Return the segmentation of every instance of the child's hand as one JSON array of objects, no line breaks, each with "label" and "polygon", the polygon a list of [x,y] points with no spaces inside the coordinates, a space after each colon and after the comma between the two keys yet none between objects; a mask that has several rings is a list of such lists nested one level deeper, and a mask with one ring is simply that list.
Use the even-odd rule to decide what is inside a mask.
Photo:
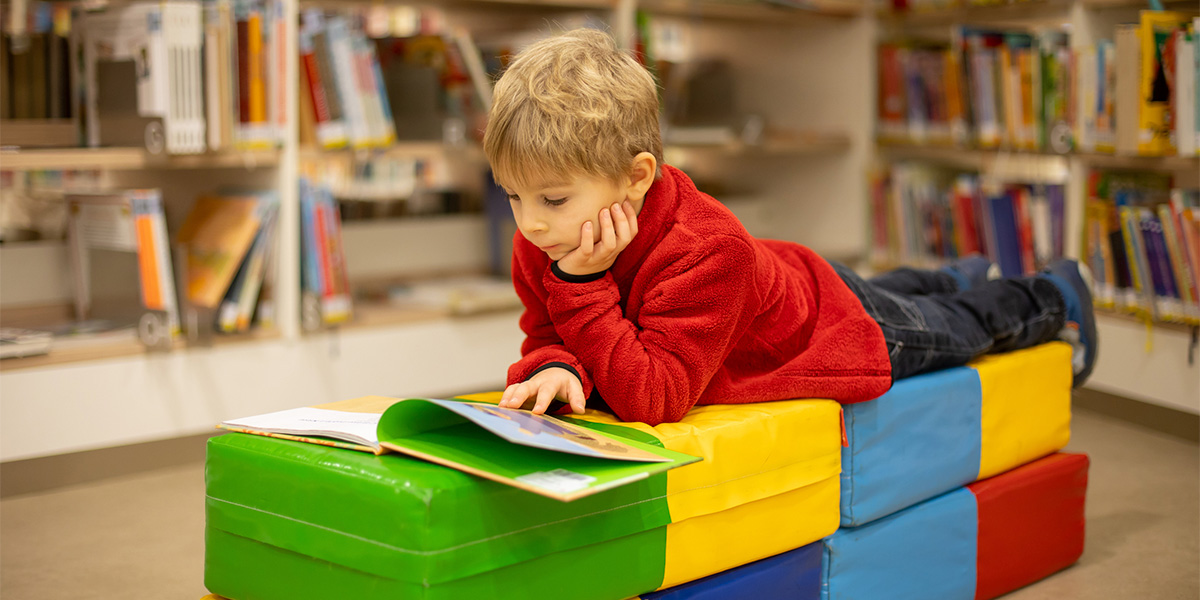
[{"label": "child's hand", "polygon": [[581,383],[577,377],[568,370],[556,366],[539,372],[527,381],[508,386],[502,396],[499,407],[520,409],[530,400],[536,400],[531,412],[542,415],[555,397],[568,400],[574,414],[584,413],[586,400],[584,396]]},{"label": "child's hand", "polygon": [[566,274],[583,276],[603,272],[612,266],[620,252],[628,246],[637,233],[636,211],[628,200],[621,205],[614,204],[601,210],[597,219],[600,229],[600,241],[595,243],[592,222],[588,221],[582,225],[580,246],[558,261],[558,268]]}]

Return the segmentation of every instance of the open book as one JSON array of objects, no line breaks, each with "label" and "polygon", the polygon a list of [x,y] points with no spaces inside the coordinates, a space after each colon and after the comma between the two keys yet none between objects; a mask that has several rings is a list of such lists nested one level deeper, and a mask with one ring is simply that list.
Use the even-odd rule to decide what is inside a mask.
[{"label": "open book", "polygon": [[401,399],[370,396],[318,406],[299,408],[222,422],[218,427],[232,431],[262,435],[381,454],[392,451],[413,456],[566,502],[639,480],[702,459],[584,427],[554,417],[477,402],[415,398]]}]

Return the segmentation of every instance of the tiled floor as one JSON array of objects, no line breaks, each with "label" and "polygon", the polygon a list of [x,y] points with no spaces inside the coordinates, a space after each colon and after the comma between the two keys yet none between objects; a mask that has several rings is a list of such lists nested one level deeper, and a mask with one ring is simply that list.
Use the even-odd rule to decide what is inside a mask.
[{"label": "tiled floor", "polygon": [[[0,501],[0,598],[7,600],[175,600],[197,600],[203,596],[203,465],[195,464],[41,493],[13,497]],[[1007,596],[1013,600],[1131,599],[1196,600],[1200,595],[1200,446],[1080,409],[1073,424],[1074,438],[1067,450],[1090,453],[1092,461],[1087,509],[1087,548],[1080,562],[1068,570]]]}]

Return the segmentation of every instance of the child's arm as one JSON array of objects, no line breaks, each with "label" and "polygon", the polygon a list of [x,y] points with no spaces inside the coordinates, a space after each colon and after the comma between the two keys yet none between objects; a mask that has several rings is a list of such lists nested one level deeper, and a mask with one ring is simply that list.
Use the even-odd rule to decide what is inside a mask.
[{"label": "child's arm", "polygon": [[[583,283],[565,282],[547,269],[543,273],[546,319],[561,338],[563,349],[582,363],[583,373],[590,374],[610,408],[624,420],[654,424],[679,420],[698,400],[727,357],[730,349],[752,320],[760,303],[754,281],[755,250],[744,240],[730,236],[694,240],[689,251],[664,266],[647,292],[634,322],[626,319],[615,280],[609,273],[599,280]],[[585,382],[582,393],[590,395],[592,387]],[[764,348],[764,359],[768,361],[772,349]]]},{"label": "child's arm", "polygon": [[[538,276],[549,268],[549,260],[540,252],[525,255],[527,259],[533,257],[528,264],[522,260],[523,253],[515,252],[512,265],[514,287],[524,306],[524,311],[518,322],[526,337],[521,346],[522,358],[510,366],[507,376],[508,389],[517,384],[529,381],[548,368],[558,366],[576,378],[585,400],[592,390],[592,382],[581,362],[564,345],[550,317],[545,305],[546,295],[545,289],[531,284],[529,277]],[[518,231],[514,240],[514,245],[526,243]],[[562,401],[570,400],[567,396],[561,396]]]}]

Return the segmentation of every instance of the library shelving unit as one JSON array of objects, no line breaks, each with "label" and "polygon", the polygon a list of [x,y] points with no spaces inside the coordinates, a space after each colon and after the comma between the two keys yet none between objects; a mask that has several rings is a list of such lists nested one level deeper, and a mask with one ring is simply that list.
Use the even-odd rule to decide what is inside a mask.
[{"label": "library shelving unit", "polygon": [[[1076,152],[1063,154],[1000,149],[988,150],[931,144],[897,143],[880,139],[875,142],[876,158],[882,162],[912,160],[1012,179],[1066,184],[1065,250],[1069,257],[1079,258],[1082,242],[1084,204],[1088,173],[1097,168],[1173,173],[1177,187],[1200,187],[1200,159],[1193,157],[1148,157]],[[1149,323],[1125,314],[1100,310],[1097,317],[1101,345],[1096,368],[1085,387],[1195,414],[1200,412],[1200,351],[1197,347],[1196,327],[1166,322]],[[877,11],[882,39],[947,39],[952,25],[967,25],[998,29],[1068,29],[1073,49],[1087,48],[1100,39],[1112,39],[1116,24],[1137,21],[1139,10],[1149,8],[1146,2],[1134,0],[1033,0],[1001,4],[894,12],[883,5]],[[1197,14],[1195,2],[1164,2],[1166,9]]]},{"label": "library shelving unit", "polygon": [[[273,188],[281,199],[276,329],[202,344],[179,341],[173,350],[151,353],[126,340],[38,357],[0,360],[0,462],[205,433],[225,419],[371,394],[440,396],[502,387],[507,366],[518,357],[521,338],[515,310],[455,318],[439,310],[405,310],[356,302],[354,322],[338,327],[305,332],[300,307],[300,209],[296,183],[303,161],[335,159],[338,153],[317,152],[299,147],[296,94],[287,94],[287,128],[278,150],[162,158],[132,148],[0,150],[0,170],[98,169],[111,187],[162,187],[172,230],[196,194],[225,183]],[[668,159],[730,184],[730,206],[758,234],[801,241],[825,254],[853,261],[866,257],[866,232],[860,227],[822,227],[821,222],[864,223],[866,219],[864,172],[871,149],[870,71],[875,19],[858,0],[818,0],[794,5],[744,0],[449,0],[434,3],[449,24],[484,33],[552,30],[567,15],[589,12],[607,20],[620,44],[631,48],[639,10],[685,31],[695,58],[720,57],[734,67],[738,108],[794,134],[753,145],[670,146]],[[345,223],[344,242],[351,279],[436,273],[480,272],[490,264],[485,217],[473,213]],[[66,313],[71,295],[65,246],[57,241],[0,245],[0,299],[6,325],[28,326],[47,314]],[[377,2],[286,0],[283,4],[288,50],[285,57],[284,90],[298,89],[297,25],[299,12],[311,6],[333,11]],[[385,151],[406,157],[450,154],[467,161],[482,161],[479,148],[402,142]]]}]

